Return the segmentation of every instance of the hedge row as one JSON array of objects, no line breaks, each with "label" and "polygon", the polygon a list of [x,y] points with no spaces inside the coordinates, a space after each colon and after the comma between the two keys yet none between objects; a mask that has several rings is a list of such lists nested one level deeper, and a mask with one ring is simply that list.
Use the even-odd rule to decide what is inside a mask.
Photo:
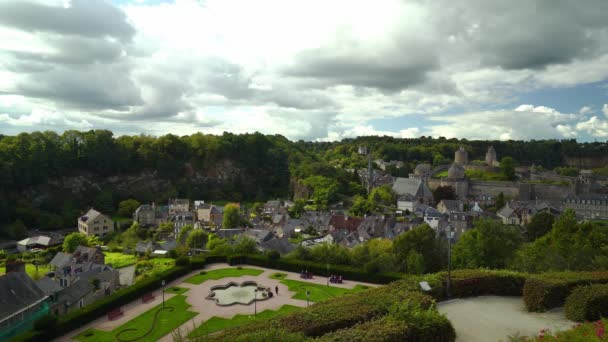
[{"label": "hedge row", "polygon": [[567,298],[565,304],[565,314],[568,319],[581,322],[598,320],[602,317],[608,317],[608,284],[596,284],[594,285],[576,287]]},{"label": "hedge row", "polygon": [[340,341],[359,342],[366,342],[370,341],[385,342],[399,341],[410,342],[426,341],[433,342],[450,342],[455,340],[456,336],[454,328],[446,317],[435,311],[432,314],[425,317],[424,324],[416,324],[386,316],[382,318],[358,324],[351,328],[339,330],[325,335],[318,339],[319,342],[336,342]]},{"label": "hedge row", "polygon": [[331,274],[342,275],[345,279],[357,281],[381,284],[386,284],[396,280],[402,279],[404,275],[401,273],[392,272],[372,273],[365,272],[362,268],[358,268],[341,265],[331,265],[309,261],[305,261],[289,258],[272,259],[264,255],[238,255],[227,258],[230,265],[245,264],[299,273],[306,270],[317,275],[327,276]]},{"label": "hedge row", "polygon": [[532,276],[527,279],[523,291],[524,301],[528,311],[541,312],[557,307],[563,306],[566,299],[575,288],[582,285],[599,284],[604,284],[608,283],[608,272],[563,272],[561,273],[548,273]]},{"label": "hedge row", "polygon": [[[523,292],[524,285],[526,281],[527,275],[522,273],[498,270],[492,270],[477,269],[473,270],[456,270],[451,273],[451,281],[450,292],[452,298],[461,298],[484,295],[521,296]],[[439,301],[447,299],[447,272],[441,272],[434,275],[427,276],[429,284],[432,289],[430,293],[433,297]]]}]

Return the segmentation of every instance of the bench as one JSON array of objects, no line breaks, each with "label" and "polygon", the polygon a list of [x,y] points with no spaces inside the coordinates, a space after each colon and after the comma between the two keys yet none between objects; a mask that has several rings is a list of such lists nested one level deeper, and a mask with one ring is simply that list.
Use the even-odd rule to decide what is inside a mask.
[{"label": "bench", "polygon": [[148,293],[143,296],[142,297],[142,302],[145,303],[149,302],[155,299],[155,297],[152,293]]},{"label": "bench", "polygon": [[123,312],[121,308],[117,308],[117,309],[110,311],[107,316],[110,321],[115,319],[123,315]]}]

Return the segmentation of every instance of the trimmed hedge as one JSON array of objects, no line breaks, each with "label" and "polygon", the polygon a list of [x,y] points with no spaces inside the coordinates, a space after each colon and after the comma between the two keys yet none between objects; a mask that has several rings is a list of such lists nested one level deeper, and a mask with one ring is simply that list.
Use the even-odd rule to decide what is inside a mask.
[{"label": "trimmed hedge", "polygon": [[[451,272],[451,298],[462,298],[483,295],[522,296],[522,294],[527,275],[523,273],[499,270],[471,269],[473,270],[456,270]],[[433,297],[440,301],[447,299],[447,272],[439,272],[428,282],[432,289],[430,293]]]},{"label": "trimmed hedge", "polygon": [[[236,255],[228,258],[228,263],[231,265],[245,264],[268,268],[281,270],[299,273],[304,270],[311,272],[316,275],[328,276],[327,264],[308,261],[304,261],[288,258],[272,259],[265,255]],[[329,273],[334,274],[342,275],[345,279],[380,284],[386,284],[403,278],[405,274],[399,273],[391,273],[387,272],[379,273],[371,273],[365,272],[362,268],[358,268],[341,265],[329,265]]]},{"label": "trimmed hedge", "polygon": [[566,299],[575,288],[582,285],[597,284],[604,284],[608,283],[608,272],[564,272],[560,273],[549,273],[531,276],[527,279],[523,290],[524,302],[528,311],[537,312],[542,312],[557,307],[563,306]]},{"label": "trimmed hedge", "polygon": [[567,298],[565,304],[565,314],[568,319],[579,322],[588,321],[594,321],[599,319],[602,317],[608,317],[608,284],[596,284],[594,285],[576,287]]}]

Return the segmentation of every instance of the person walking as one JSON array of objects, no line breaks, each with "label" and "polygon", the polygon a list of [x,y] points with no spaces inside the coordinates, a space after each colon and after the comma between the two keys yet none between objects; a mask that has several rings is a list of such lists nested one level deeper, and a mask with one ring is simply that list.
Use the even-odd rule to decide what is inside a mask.
[{"label": "person walking", "polygon": [[278,286],[277,285],[276,287],[275,285],[275,290],[277,296],[279,291]]}]

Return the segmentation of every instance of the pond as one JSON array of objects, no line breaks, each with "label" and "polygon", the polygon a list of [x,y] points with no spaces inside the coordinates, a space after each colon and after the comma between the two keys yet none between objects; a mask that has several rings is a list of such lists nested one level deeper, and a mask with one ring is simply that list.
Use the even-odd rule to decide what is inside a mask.
[{"label": "pond", "polygon": [[256,301],[266,300],[272,297],[272,292],[269,288],[259,285],[254,281],[246,281],[241,283],[231,282],[224,285],[219,285],[211,287],[211,293],[205,298],[215,301],[216,304],[222,306],[227,306],[236,304],[249,305]]}]

